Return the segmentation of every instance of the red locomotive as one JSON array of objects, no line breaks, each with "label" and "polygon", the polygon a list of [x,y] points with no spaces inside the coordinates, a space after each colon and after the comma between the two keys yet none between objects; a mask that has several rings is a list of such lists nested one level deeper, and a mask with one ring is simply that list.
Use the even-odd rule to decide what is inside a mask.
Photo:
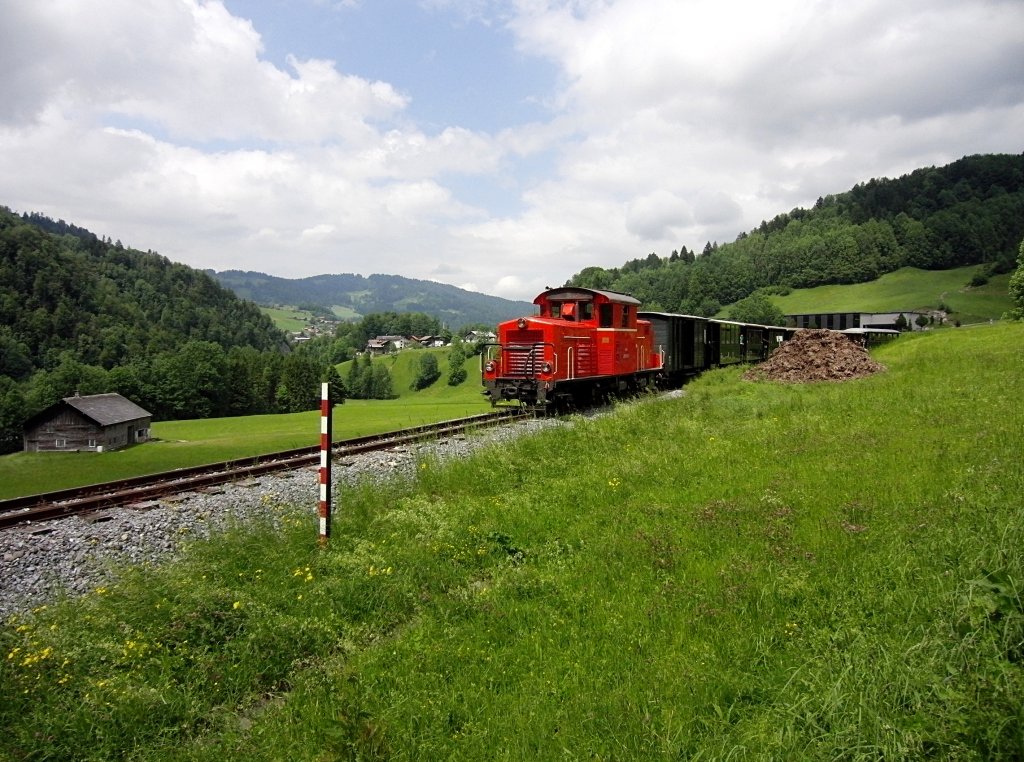
[{"label": "red locomotive", "polygon": [[530,408],[545,408],[596,401],[613,394],[652,387],[662,367],[662,355],[654,348],[651,322],[638,318],[639,301],[629,295],[578,287],[562,287],[545,291],[533,301],[539,308],[539,315],[504,322],[498,325],[497,343],[488,345],[484,353],[482,374],[484,387],[493,404],[505,400],[517,400]]}]

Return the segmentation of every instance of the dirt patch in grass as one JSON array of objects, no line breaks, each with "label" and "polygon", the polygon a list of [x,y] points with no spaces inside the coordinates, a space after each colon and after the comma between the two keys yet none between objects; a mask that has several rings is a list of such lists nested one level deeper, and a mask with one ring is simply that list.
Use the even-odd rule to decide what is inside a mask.
[{"label": "dirt patch in grass", "polygon": [[767,360],[744,373],[744,379],[753,381],[771,380],[795,383],[826,381],[841,381],[868,376],[886,370],[884,366],[871,359],[865,347],[837,331],[805,329],[796,332],[793,337],[777,348]]}]

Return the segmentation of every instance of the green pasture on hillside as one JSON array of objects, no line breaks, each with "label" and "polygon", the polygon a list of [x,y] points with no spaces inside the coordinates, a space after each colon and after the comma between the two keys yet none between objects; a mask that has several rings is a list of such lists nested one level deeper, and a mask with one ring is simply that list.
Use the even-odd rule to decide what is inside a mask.
[{"label": "green pasture on hillside", "polygon": [[361,317],[360,313],[347,306],[341,305],[332,305],[331,308],[334,314],[341,320],[356,320]]},{"label": "green pasture on hillside", "polygon": [[[472,356],[465,359],[466,380],[456,387],[448,386],[447,381],[450,370],[448,360],[450,348],[434,348],[424,349],[416,348],[373,358],[373,363],[385,365],[391,375],[394,394],[400,399],[413,398],[425,400],[442,400],[450,402],[458,401],[468,404],[483,402],[480,368],[480,356]],[[441,376],[433,385],[421,390],[412,390],[412,383],[417,374],[421,357],[428,354],[436,358]],[[347,378],[351,365],[351,361],[347,361],[336,366],[340,376],[343,380]],[[361,357],[360,362],[365,365],[366,359]]]},{"label": "green pasture on hillside", "polygon": [[959,319],[964,323],[986,322],[991,319],[999,319],[1011,306],[1008,291],[1009,274],[993,276],[985,286],[970,287],[971,278],[984,266],[972,266],[952,270],[934,271],[906,268],[884,275],[872,282],[847,285],[830,285],[807,289],[798,289],[786,296],[770,296],[771,301],[786,314],[801,314],[831,312],[886,312],[902,310],[912,311],[936,309],[943,303],[953,311],[949,320]]},{"label": "green pasture on hillside", "polygon": [[93,593],[16,619],[0,629],[0,758],[178,760],[838,760],[1014,760],[1024,758],[1024,407],[1019,404],[1024,323],[916,333],[874,350],[887,371],[850,382],[801,385],[743,381],[740,367],[708,372],[675,398],[622,404],[606,417],[576,417],[551,429],[449,463],[423,458],[413,480],[346,487],[330,544],[319,548],[312,517],[287,505],[274,506],[274,519],[191,544],[179,562],[130,572]]},{"label": "green pasture on hillside", "polygon": [[[314,318],[308,311],[289,306],[276,307],[260,306],[260,310],[272,319],[276,327],[287,332],[301,332]],[[354,320],[360,317],[359,313],[346,306],[338,305],[332,305],[331,309],[338,320]]]},{"label": "green pasture on hillside", "polygon": [[293,333],[302,331],[309,323],[312,319],[312,315],[308,311],[298,310],[292,307],[276,307],[260,306],[260,310],[265,314],[271,318],[277,328],[287,332]]},{"label": "green pasture on hillside", "polygon": [[[101,453],[18,453],[0,457],[0,499],[38,493],[99,482],[314,445],[319,442],[319,410],[301,413],[198,420],[155,422],[152,427],[153,441],[121,450]],[[349,400],[335,408],[333,419],[333,438],[337,440],[394,430],[490,411],[489,403],[481,394],[479,357],[467,358],[468,379],[457,387],[448,387],[443,378],[434,385],[419,392],[409,391],[411,359],[417,351],[379,360],[395,367],[397,379],[406,385],[396,400]]]}]

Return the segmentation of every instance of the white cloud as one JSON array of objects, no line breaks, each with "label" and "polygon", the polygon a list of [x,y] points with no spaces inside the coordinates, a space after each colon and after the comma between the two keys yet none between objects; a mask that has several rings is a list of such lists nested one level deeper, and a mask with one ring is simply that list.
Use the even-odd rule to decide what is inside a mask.
[{"label": "white cloud", "polygon": [[57,13],[46,3],[18,4],[14,21],[22,27],[8,42],[17,42],[1,59],[14,81],[26,83],[4,107],[23,122],[38,115],[53,103],[82,119],[101,121],[111,115],[135,121],[175,138],[201,142],[220,140],[264,140],[287,143],[339,140],[356,144],[373,138],[372,121],[390,119],[404,108],[408,100],[390,85],[340,73],[331,61],[288,57],[290,71],[284,71],[261,59],[262,41],[250,22],[230,15],[221,3],[192,0],[114,0],[100,4],[70,0]]},{"label": "white cloud", "polygon": [[627,231],[646,240],[663,240],[684,227],[693,219],[687,202],[675,194],[665,191],[656,191],[637,198],[629,204],[625,222]]},{"label": "white cloud", "polygon": [[[681,243],[698,249],[705,240],[727,241],[763,220],[875,176],[902,174],[921,166],[946,163],[968,153],[1021,150],[1023,86],[1018,58],[1024,46],[1024,4],[919,0],[894,5],[877,0],[843,3],[795,0],[753,3],[736,0],[618,0],[614,2],[521,2],[522,13],[513,25],[523,49],[555,60],[567,76],[560,125],[564,133],[583,136],[563,144],[559,173],[528,199],[536,203],[533,212],[553,219],[574,218],[605,244],[572,259],[572,272],[588,264],[619,264],[656,246],[663,255]],[[607,201],[618,197],[627,206],[626,216],[610,213]],[[522,223],[536,222],[530,213]]]},{"label": "white cloud", "polygon": [[[521,55],[544,56],[561,74],[559,92],[535,94],[551,109],[551,118],[483,134],[453,123],[433,129],[412,122],[407,107],[419,94],[339,66],[320,50],[294,50],[281,67],[266,59],[261,31],[216,0],[61,0],[58,13],[50,3],[8,3],[0,34],[0,202],[22,211],[44,212],[198,267],[254,269],[294,278],[324,272],[387,272],[472,285],[490,293],[526,299],[589,265],[615,266],[637,256],[731,239],[769,217],[876,176],[900,174],[972,153],[1022,151],[1024,88],[1019,61],[1024,45],[1024,4],[997,0],[847,0],[687,0],[511,0],[488,5],[477,0],[429,0],[435,11],[458,14],[453,23],[507,23]],[[516,195],[505,217],[488,213],[484,199],[498,190]],[[345,1],[346,13],[383,12],[370,4]]]}]

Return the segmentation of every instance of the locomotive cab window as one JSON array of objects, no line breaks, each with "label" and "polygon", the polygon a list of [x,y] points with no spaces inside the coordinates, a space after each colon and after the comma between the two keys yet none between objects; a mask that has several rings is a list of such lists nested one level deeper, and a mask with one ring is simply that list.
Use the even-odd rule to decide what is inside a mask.
[{"label": "locomotive cab window", "polygon": [[621,326],[622,328],[626,328],[630,327],[630,314],[631,310],[629,305],[622,305]]},{"label": "locomotive cab window", "polygon": [[588,321],[593,319],[593,303],[589,301],[579,303],[579,319]]},{"label": "locomotive cab window", "polygon": [[613,324],[613,306],[610,304],[599,304],[599,326],[602,328],[610,328]]}]

